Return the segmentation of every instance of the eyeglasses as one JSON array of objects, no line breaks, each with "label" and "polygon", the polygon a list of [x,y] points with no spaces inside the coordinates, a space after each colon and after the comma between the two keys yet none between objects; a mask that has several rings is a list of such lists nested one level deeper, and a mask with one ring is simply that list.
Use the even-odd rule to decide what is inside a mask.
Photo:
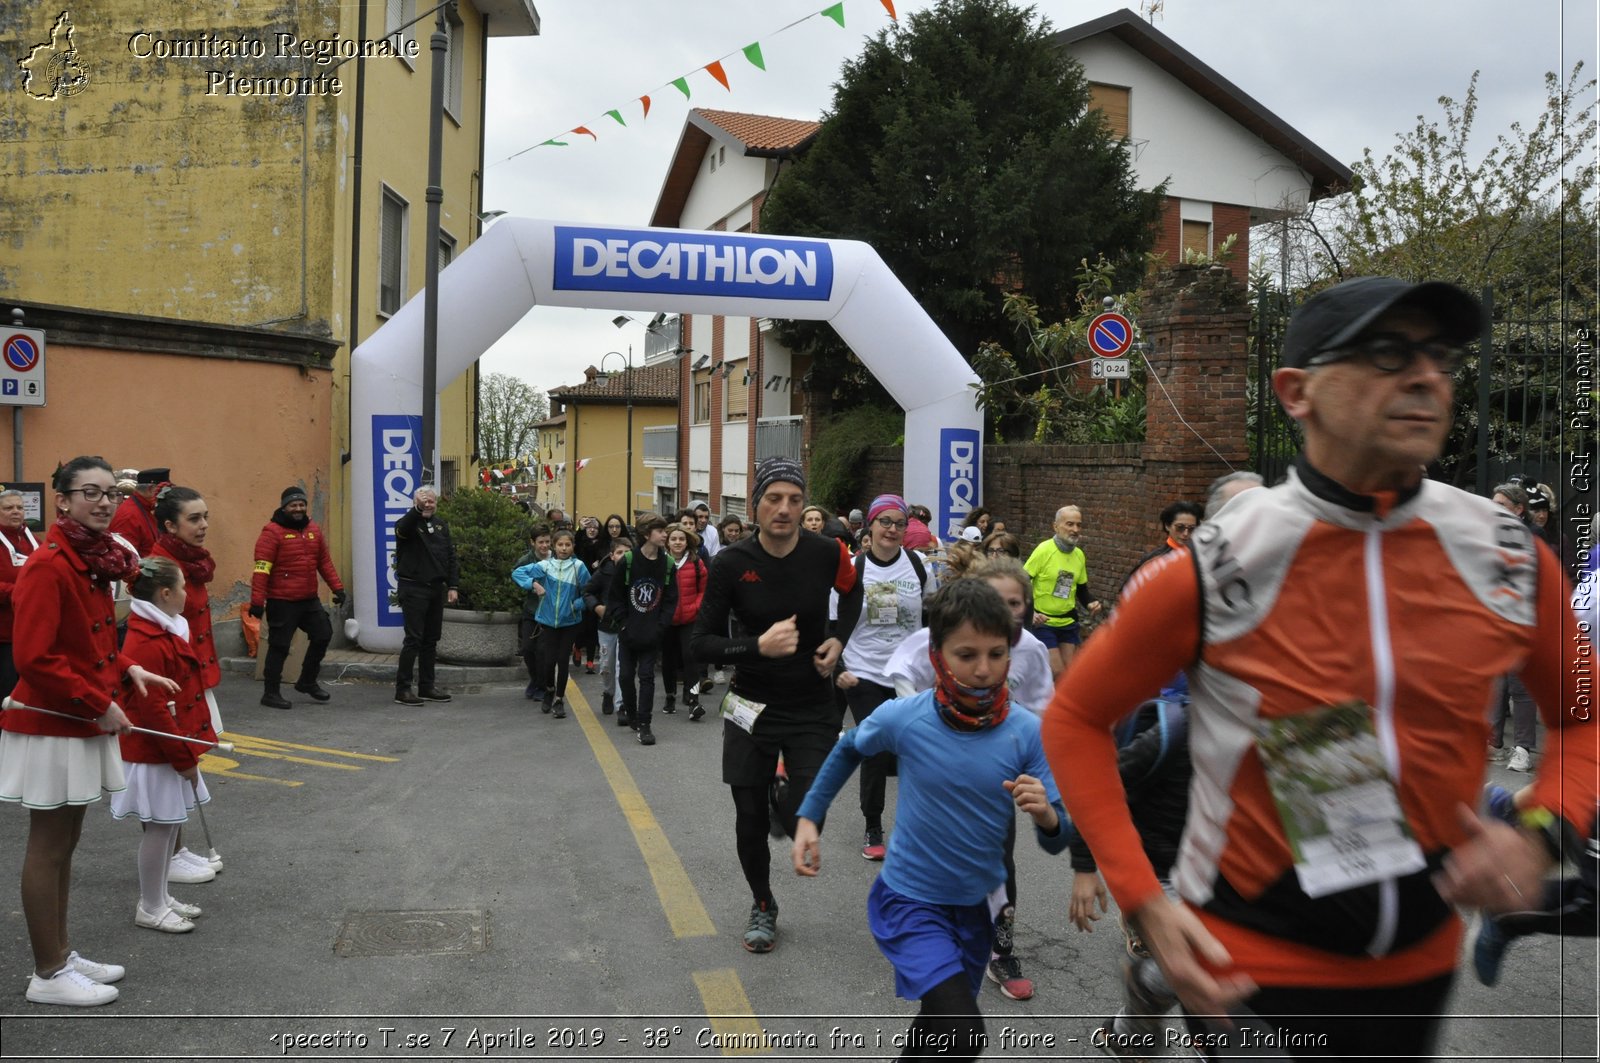
[{"label": "eyeglasses", "polygon": [[92,485],[81,488],[65,490],[59,493],[69,495],[75,493],[81,494],[86,502],[93,504],[98,502],[103,498],[107,498],[114,503],[120,503],[126,496],[124,492],[115,488],[107,490]]},{"label": "eyeglasses", "polygon": [[991,548],[985,551],[986,555],[991,557],[1000,556],[1004,556],[1009,552],[1003,548],[997,547],[995,548]]},{"label": "eyeglasses", "polygon": [[903,530],[908,527],[908,520],[902,520],[896,521],[883,515],[875,519],[875,523],[880,527],[886,529],[898,529]]},{"label": "eyeglasses", "polygon": [[1347,347],[1320,353],[1307,362],[1307,368],[1318,367],[1353,358],[1361,358],[1380,372],[1397,373],[1409,369],[1417,357],[1427,357],[1437,371],[1452,374],[1459,369],[1465,356],[1464,348],[1438,339],[1417,341],[1401,335],[1385,333],[1367,337]]},{"label": "eyeglasses", "polygon": [[1173,533],[1180,535],[1188,535],[1193,533],[1197,527],[1197,524],[1175,523],[1170,526]]}]

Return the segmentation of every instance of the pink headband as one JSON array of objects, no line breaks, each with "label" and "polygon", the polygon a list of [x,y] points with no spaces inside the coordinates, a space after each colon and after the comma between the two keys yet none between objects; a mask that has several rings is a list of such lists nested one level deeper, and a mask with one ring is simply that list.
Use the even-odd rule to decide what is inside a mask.
[{"label": "pink headband", "polygon": [[908,507],[905,501],[901,496],[893,494],[885,494],[874,497],[867,511],[867,522],[870,523],[883,513],[890,510],[898,510],[904,514],[908,512]]}]

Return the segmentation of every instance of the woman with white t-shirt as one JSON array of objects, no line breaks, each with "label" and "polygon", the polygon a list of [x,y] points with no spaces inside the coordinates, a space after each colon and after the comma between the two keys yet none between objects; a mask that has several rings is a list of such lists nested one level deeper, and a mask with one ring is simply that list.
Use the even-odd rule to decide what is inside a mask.
[{"label": "woman with white t-shirt", "polygon": [[[880,705],[896,696],[888,670],[889,661],[903,640],[922,626],[923,598],[934,590],[921,560],[902,547],[908,508],[902,497],[886,493],[872,500],[865,525],[866,546],[856,560],[858,576],[853,589],[839,600],[837,634],[844,646],[837,684],[842,690],[857,726]],[[866,822],[862,856],[867,860],[882,861],[885,851],[882,823],[887,775],[893,762],[890,755],[880,754],[863,761],[860,771],[861,809]]]}]

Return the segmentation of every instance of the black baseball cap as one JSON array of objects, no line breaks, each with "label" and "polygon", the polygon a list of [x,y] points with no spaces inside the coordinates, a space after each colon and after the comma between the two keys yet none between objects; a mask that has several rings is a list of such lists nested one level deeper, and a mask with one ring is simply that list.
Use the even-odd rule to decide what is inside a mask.
[{"label": "black baseball cap", "polygon": [[1367,277],[1349,280],[1319,292],[1300,306],[1292,316],[1284,337],[1281,364],[1286,367],[1303,368],[1316,354],[1345,347],[1362,336],[1377,320],[1396,307],[1413,307],[1431,316],[1439,324],[1442,338],[1463,345],[1479,336],[1482,311],[1479,301],[1458,286],[1443,282],[1412,283],[1391,277]]}]

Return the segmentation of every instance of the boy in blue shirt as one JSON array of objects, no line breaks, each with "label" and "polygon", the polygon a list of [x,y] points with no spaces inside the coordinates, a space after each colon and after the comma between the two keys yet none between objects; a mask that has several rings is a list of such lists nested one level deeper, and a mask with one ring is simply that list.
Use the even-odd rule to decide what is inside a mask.
[{"label": "boy in blue shirt", "polygon": [[977,1003],[993,941],[994,926],[987,898],[1006,878],[1004,859],[1007,830],[1018,808],[1033,817],[1040,846],[1053,854],[1067,848],[1066,816],[1041,746],[1039,719],[1028,711],[1011,712],[1006,681],[1011,647],[1019,629],[1001,595],[985,581],[952,582],[930,599],[927,608],[935,689],[884,704],[838,741],[802,804],[792,852],[796,873],[813,877],[820,869],[819,832],[829,804],[863,758],[886,751],[900,758],[896,826],[890,840],[883,870],[868,894],[869,927],[894,970],[897,996],[923,1004],[908,1033],[905,1057],[932,1055],[972,1059],[985,1047],[984,1025]]}]

